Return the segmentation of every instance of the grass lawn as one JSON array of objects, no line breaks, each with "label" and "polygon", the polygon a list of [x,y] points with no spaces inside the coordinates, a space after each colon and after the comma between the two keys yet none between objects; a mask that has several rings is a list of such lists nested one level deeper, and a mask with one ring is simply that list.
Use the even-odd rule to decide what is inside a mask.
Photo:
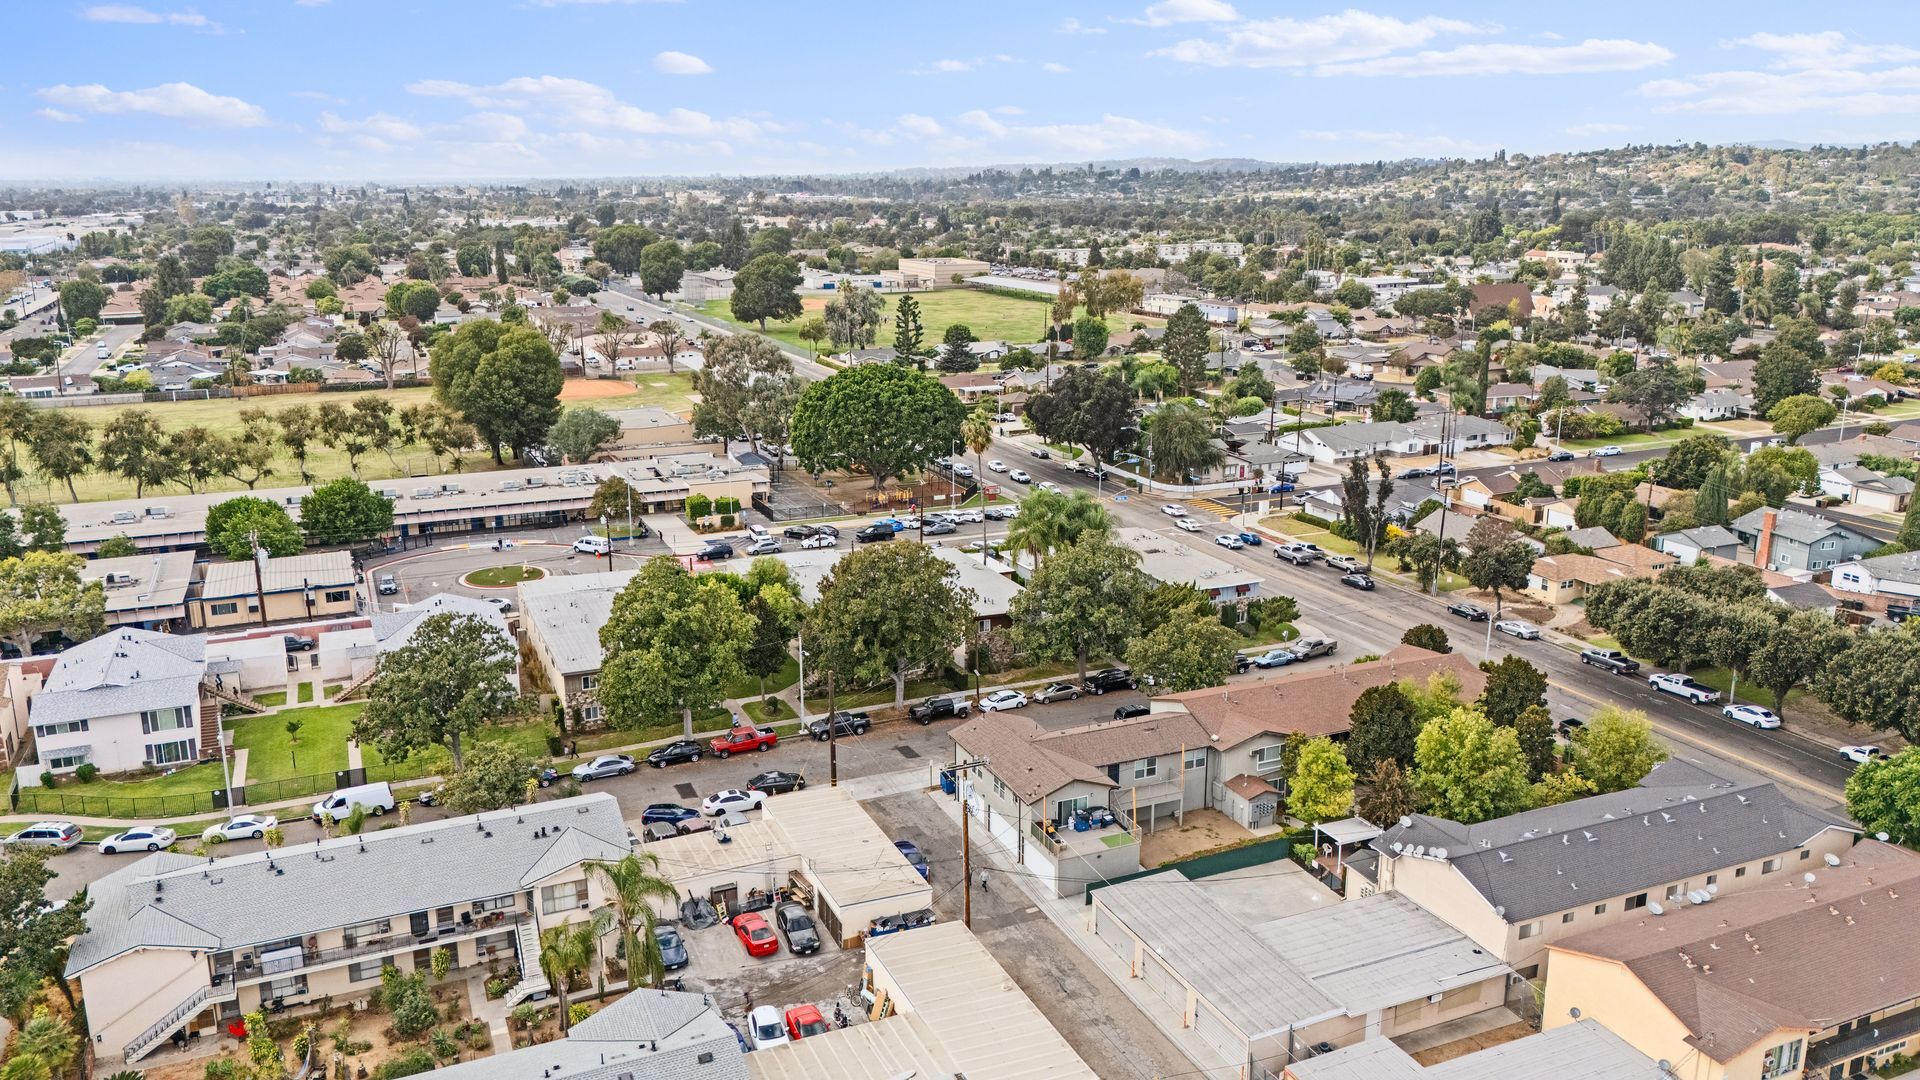
[{"label": "grass lawn", "polygon": [[312,683],[308,682],[303,682],[298,685],[298,703],[305,704],[312,702],[314,698],[314,688]]},{"label": "grass lawn", "polygon": [[[912,294],[882,294],[883,310],[875,347],[890,347],[893,341],[893,319],[899,295],[912,295],[920,306],[925,346],[938,346],[948,325],[964,323],[978,340],[1005,340],[1017,344],[1043,341],[1049,325],[1050,302],[1040,299],[1028,299],[967,288]],[[767,334],[800,351],[807,352],[811,346],[797,335],[798,327],[806,318],[822,314],[830,297],[810,296],[803,298],[804,312],[800,319],[780,323],[768,322]],[[1124,332],[1136,321],[1158,326],[1164,321],[1116,313],[1107,315],[1106,321],[1112,333]],[[729,300],[709,300],[696,306],[702,314],[733,323]],[[823,341],[821,347],[832,348]]]},{"label": "grass lawn", "polygon": [[772,709],[765,708],[760,701],[752,701],[745,704],[742,709],[750,719],[760,723],[768,723],[795,718],[796,712],[783,700],[774,698]]},{"label": "grass lawn", "polygon": [[286,691],[268,691],[250,695],[257,701],[264,706],[276,707],[286,704]]},{"label": "grass lawn", "polygon": [[1281,622],[1273,623],[1263,623],[1258,631],[1244,638],[1242,649],[1280,644],[1294,640],[1301,635],[1293,623]]},{"label": "grass lawn", "polygon": [[[1725,694],[1730,690],[1733,679],[1729,670],[1721,668],[1701,668],[1689,670],[1688,674],[1693,679]],[[1726,703],[1748,703],[1760,705],[1770,709],[1774,707],[1772,691],[1748,682]],[[1783,708],[1790,711],[1803,709],[1808,706],[1818,707],[1816,701],[1808,691],[1797,688],[1788,692]]]},{"label": "grass lawn", "polygon": [[[780,671],[766,679],[766,693],[774,694],[792,685],[798,678],[798,662],[789,656]],[[728,699],[755,698],[760,696],[760,681],[752,676],[744,676],[728,684],[724,692]]]},{"label": "grass lawn", "polygon": [[515,585],[521,582],[540,579],[546,576],[546,572],[538,567],[518,565],[508,565],[485,568],[471,572],[462,579],[463,583],[472,587],[487,588],[502,588]]},{"label": "grass lawn", "polygon": [[[1332,553],[1358,557],[1362,554],[1357,544],[1334,535],[1321,527],[1304,522],[1290,514],[1265,517],[1258,523],[1261,527],[1287,535],[1299,541],[1313,543]],[[1374,564],[1377,571],[1411,576],[1397,557],[1376,552]],[[1466,588],[1470,585],[1465,578],[1450,571],[1442,571],[1438,583],[1438,590],[1443,593]]]},{"label": "grass lawn", "polygon": [[1698,432],[1693,429],[1675,429],[1651,433],[1623,434],[1610,437],[1580,440],[1568,439],[1561,444],[1568,449],[1577,450],[1609,445],[1617,445],[1627,449],[1643,449],[1675,444]]},{"label": "grass lawn", "polygon": [[[256,408],[272,413],[297,405],[335,404],[348,409],[361,393],[276,394],[244,399],[210,399],[82,408],[74,411],[98,429],[120,413],[132,409],[148,411],[166,431],[200,425],[221,433],[236,430],[241,409]],[[691,374],[641,374],[624,394],[580,400],[602,410],[654,405],[683,410],[690,407]],[[359,476],[369,482],[410,476],[441,475],[448,469],[420,447],[397,449],[392,458],[377,452],[361,456]],[[135,485],[117,476],[96,472],[77,479],[75,485],[82,501],[133,498]],[[308,458],[308,470],[318,484],[350,475],[345,453],[315,444]],[[32,474],[18,485],[23,501],[69,502],[64,484],[57,487]],[[396,411],[432,400],[430,387],[365,391],[391,403]],[[299,484],[299,468],[283,452],[271,475],[260,482],[262,489]],[[476,451],[462,458],[454,471],[486,471],[495,468],[489,455]],[[200,491],[244,491],[241,483],[224,477],[211,480]],[[164,490],[147,492],[156,498],[181,488],[169,484]],[[563,400],[573,400],[563,390]]]},{"label": "grass lawn", "polygon": [[[365,705],[351,704],[282,711],[229,724],[234,746],[249,750],[247,779],[250,783],[317,774],[328,776],[347,767],[346,744],[353,722]],[[293,744],[286,729],[287,721],[295,719],[301,722],[297,745]],[[302,684],[301,690],[308,691],[311,684]]]},{"label": "grass lawn", "polygon": [[[890,681],[881,686],[869,689],[838,692],[835,696],[834,705],[837,710],[893,705],[894,689]],[[918,698],[959,692],[968,688],[970,684],[955,673],[953,678],[925,678],[908,680],[904,696],[908,702]],[[826,711],[826,695],[822,686],[817,693],[810,693],[808,697],[810,710]]]}]

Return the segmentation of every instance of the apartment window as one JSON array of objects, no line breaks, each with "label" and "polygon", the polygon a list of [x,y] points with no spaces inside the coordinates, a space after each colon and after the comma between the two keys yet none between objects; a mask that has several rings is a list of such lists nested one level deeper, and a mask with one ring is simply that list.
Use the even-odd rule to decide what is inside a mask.
[{"label": "apartment window", "polygon": [[351,947],[379,938],[391,932],[391,920],[379,920],[356,925],[346,928],[343,932],[343,942],[346,946]]},{"label": "apartment window", "polygon": [[1827,550],[1831,549],[1835,546],[1835,542],[1832,540],[1823,540],[1818,542],[1818,547],[1823,550]]},{"label": "apartment window", "polygon": [[542,914],[551,914],[571,910],[585,905],[587,901],[587,887],[585,879],[571,881],[545,886],[541,890]]},{"label": "apartment window", "polygon": [[378,980],[381,976],[386,961],[380,960],[372,960],[355,963],[349,966],[348,972],[350,981],[355,982],[362,982]]},{"label": "apartment window", "polygon": [[1542,924],[1537,921],[1520,925],[1518,935],[1519,939],[1524,940],[1532,938],[1538,935]]},{"label": "apartment window", "polygon": [[305,996],[308,991],[307,979],[303,974],[289,978],[270,981],[263,987],[263,1001],[283,1000]]},{"label": "apartment window", "polygon": [[585,722],[596,722],[602,719],[604,709],[598,702],[582,706],[580,715]]},{"label": "apartment window", "polygon": [[1763,875],[1778,871],[1782,865],[1782,860],[1778,857],[1767,860],[1762,863],[1761,871]]},{"label": "apartment window", "polygon": [[141,714],[142,729],[143,733],[151,733],[184,729],[193,725],[190,710],[184,707],[146,711]]},{"label": "apartment window", "polygon": [[1747,872],[1747,868],[1743,866],[1735,868],[1734,875],[1736,879],[1746,876]]},{"label": "apartment window", "polygon": [[1627,898],[1625,905],[1625,911],[1637,910],[1645,907],[1648,900],[1648,894],[1642,893]]},{"label": "apartment window", "polygon": [[1602,903],[1595,906],[1592,913],[1597,916],[1605,914],[1607,910],[1607,904]]},{"label": "apartment window", "polygon": [[993,789],[996,797],[1004,798],[1006,794],[1006,790],[1003,783],[998,776],[993,776]]},{"label": "apartment window", "polygon": [[1204,769],[1206,765],[1206,750],[1202,748],[1186,751],[1184,763],[1186,769],[1192,770]]},{"label": "apartment window", "polygon": [[1255,748],[1252,755],[1256,769],[1262,770],[1279,767],[1282,761],[1283,747],[1280,743]]},{"label": "apartment window", "polygon": [[474,902],[471,909],[477,913],[511,909],[516,908],[519,900],[515,894],[508,894]]},{"label": "apartment window", "polygon": [[597,688],[599,679],[597,674],[585,674],[580,677],[580,688],[583,690],[592,690]]},{"label": "apartment window", "polygon": [[1763,1080],[1773,1080],[1799,1072],[1801,1064],[1802,1041],[1797,1040],[1771,1048],[1763,1058],[1761,1076]]},{"label": "apartment window", "polygon": [[1571,912],[1565,912],[1561,917],[1561,922],[1563,925],[1572,923],[1575,919],[1575,913]]},{"label": "apartment window", "polygon": [[145,761],[150,764],[159,765],[197,760],[197,741],[192,739],[156,744],[150,744],[145,747]]},{"label": "apartment window", "polygon": [[349,603],[352,596],[351,590],[329,590],[324,593],[324,602],[330,604]]},{"label": "apartment window", "polygon": [[1810,849],[1803,849],[1798,856],[1801,861],[1806,861],[1811,857],[1811,853]]},{"label": "apartment window", "polygon": [[1454,988],[1443,992],[1439,1004],[1441,1011],[1449,1011],[1478,1001],[1482,989],[1478,983]]},{"label": "apartment window", "polygon": [[34,731],[37,737],[41,737],[78,732],[85,732],[89,730],[89,720],[85,719],[34,726]]},{"label": "apartment window", "polygon": [[1145,779],[1157,776],[1158,770],[1157,756],[1135,761],[1133,775],[1136,780]]},{"label": "apartment window", "polygon": [[1665,899],[1672,900],[1681,895],[1684,890],[1683,887],[1684,883],[1667,886],[1665,893]]},{"label": "apartment window", "polygon": [[81,749],[67,752],[47,758],[47,764],[50,769],[62,769],[75,768],[87,762],[89,754],[89,750]]},{"label": "apartment window", "polygon": [[1718,875],[1716,874],[1711,874],[1706,876],[1705,883],[1708,886],[1712,886],[1717,885]]},{"label": "apartment window", "polygon": [[224,616],[233,615],[238,612],[238,604],[234,602],[223,602],[210,605],[211,614],[215,616]]}]

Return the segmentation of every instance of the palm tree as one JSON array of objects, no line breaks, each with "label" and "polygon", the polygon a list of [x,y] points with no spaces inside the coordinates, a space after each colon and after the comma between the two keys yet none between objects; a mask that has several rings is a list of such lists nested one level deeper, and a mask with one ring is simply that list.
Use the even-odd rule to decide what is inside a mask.
[{"label": "palm tree", "polygon": [[608,896],[608,908],[620,940],[619,953],[625,957],[629,989],[643,982],[657,987],[664,978],[665,972],[654,931],[655,917],[654,900],[674,901],[679,897],[675,885],[658,874],[659,860],[653,853],[633,853],[616,862],[592,861],[585,864],[588,875],[601,881]]},{"label": "palm tree", "polygon": [[[993,419],[983,402],[965,417],[961,424],[961,435],[963,442],[976,454],[976,486],[984,484],[985,470],[981,459],[986,449],[991,446],[993,435]],[[985,565],[987,557],[987,517],[982,513],[982,538],[981,565]],[[983,508],[984,508],[984,487],[981,485]]]},{"label": "palm tree", "polygon": [[598,955],[598,941],[604,934],[608,920],[607,912],[603,909],[585,921],[561,924],[542,930],[540,965],[556,995],[562,1034],[570,1028],[569,1007],[569,990],[572,977],[590,969]]},{"label": "palm tree", "polygon": [[1067,501],[1062,510],[1058,540],[1060,546],[1070,546],[1088,534],[1109,535],[1115,525],[1112,515],[1091,496],[1084,492],[1075,492]]},{"label": "palm tree", "polygon": [[1224,459],[1224,453],[1214,441],[1217,426],[1211,412],[1197,405],[1175,401],[1162,406],[1152,414],[1147,433],[1148,455],[1156,475],[1170,475],[1181,481],[1217,465]]},{"label": "palm tree", "polygon": [[1068,498],[1063,494],[1043,490],[1035,492],[1021,501],[1019,514],[1012,520],[1005,543],[1011,548],[1028,553],[1032,558],[1035,571],[1039,567],[1042,556],[1059,542],[1063,520],[1067,512]]}]

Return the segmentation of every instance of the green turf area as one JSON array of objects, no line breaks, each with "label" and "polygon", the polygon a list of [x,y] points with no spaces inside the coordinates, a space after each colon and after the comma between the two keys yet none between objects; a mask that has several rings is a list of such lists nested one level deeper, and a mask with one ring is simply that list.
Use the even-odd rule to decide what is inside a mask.
[{"label": "green turf area", "polygon": [[[1017,344],[1043,341],[1049,325],[1050,303],[1040,299],[1028,299],[967,288],[912,294],[881,294],[884,307],[875,347],[892,346],[895,312],[900,295],[912,295],[920,306],[926,347],[939,346],[948,325],[965,324],[977,340],[1004,340]],[[829,297],[811,296],[803,298],[804,311],[800,319],[767,325],[767,334],[804,353],[810,350],[809,344],[798,336],[798,327],[806,318],[823,313]],[[1105,318],[1112,334],[1128,330],[1136,322],[1160,326],[1164,320],[1117,313]],[[696,306],[703,315],[734,323],[728,300],[709,300]],[[832,348],[823,341],[821,348]]]},{"label": "green turf area", "polygon": [[[289,709],[228,724],[234,747],[249,750],[247,777],[249,783],[270,781],[315,774],[330,775],[347,767],[346,744],[353,722],[365,705],[351,704],[311,708]],[[285,726],[290,719],[301,722],[297,746],[293,743]],[[310,684],[302,684],[303,701],[310,699]]]},{"label": "green turf area", "polygon": [[1111,849],[1136,843],[1135,838],[1129,833],[1121,833],[1102,837],[1102,843]]},{"label": "green turf area", "polygon": [[[765,693],[773,694],[792,686],[798,679],[798,662],[790,656],[778,673],[768,676],[765,682]],[[724,692],[726,698],[733,699],[756,697],[761,695],[760,680],[752,676],[744,676],[729,683]]]},{"label": "green turf area", "polygon": [[1246,637],[1242,648],[1251,648],[1256,646],[1280,644],[1294,640],[1300,636],[1298,629],[1292,623],[1284,622],[1263,623],[1258,631]]},{"label": "green turf area", "polygon": [[760,723],[770,723],[795,717],[795,712],[785,701],[777,698],[772,700],[774,707],[770,710],[764,707],[760,701],[750,701],[743,706],[744,711],[749,718]]},{"label": "green turf area", "polygon": [[285,704],[287,696],[285,691],[268,691],[250,695],[263,706],[277,707]]},{"label": "green turf area", "polygon": [[462,580],[467,586],[483,588],[503,588],[527,581],[536,580],[545,576],[545,571],[537,567],[518,565],[510,565],[484,568],[467,574]]}]

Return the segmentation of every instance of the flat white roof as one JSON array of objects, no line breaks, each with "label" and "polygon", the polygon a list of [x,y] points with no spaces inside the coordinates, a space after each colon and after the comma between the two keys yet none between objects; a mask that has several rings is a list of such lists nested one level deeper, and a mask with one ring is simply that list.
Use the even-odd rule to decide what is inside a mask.
[{"label": "flat white roof", "polygon": [[[1261,584],[1261,577],[1151,529],[1128,527],[1115,530],[1117,539],[1140,554],[1142,571],[1155,580],[1166,583],[1186,583],[1205,591]],[[1228,531],[1223,524],[1221,532]]]}]

